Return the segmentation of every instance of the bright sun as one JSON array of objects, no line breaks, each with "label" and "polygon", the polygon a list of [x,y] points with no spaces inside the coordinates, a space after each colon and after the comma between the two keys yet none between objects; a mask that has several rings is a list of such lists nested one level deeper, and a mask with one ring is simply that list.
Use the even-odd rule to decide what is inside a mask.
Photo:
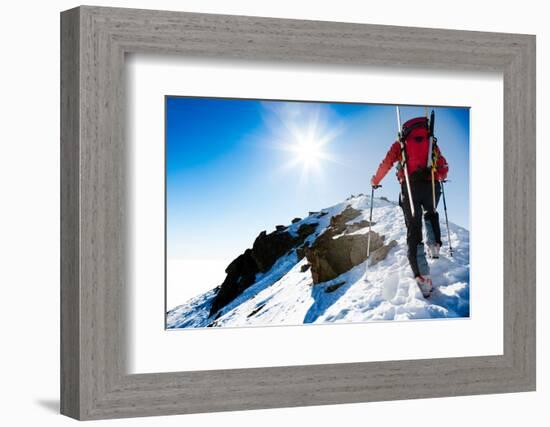
[{"label": "bright sun", "polygon": [[288,159],[282,166],[282,170],[297,169],[301,170],[300,182],[305,183],[312,175],[322,179],[326,161],[336,161],[330,154],[328,149],[331,142],[333,142],[341,130],[339,126],[335,126],[319,108],[308,108],[303,109],[287,110],[278,115],[278,125],[276,129],[277,139],[277,148],[284,150],[289,154]]},{"label": "bright sun", "polygon": [[311,121],[305,124],[304,128],[293,128],[289,139],[285,145],[285,149],[291,152],[288,166],[302,166],[302,177],[305,179],[311,173],[321,174],[324,160],[333,160],[326,150],[327,146],[335,137],[335,133],[321,132],[317,121]]},{"label": "bright sun", "polygon": [[298,158],[303,164],[308,165],[312,163],[317,163],[323,156],[322,148],[310,135],[305,137],[297,138],[293,148]]}]

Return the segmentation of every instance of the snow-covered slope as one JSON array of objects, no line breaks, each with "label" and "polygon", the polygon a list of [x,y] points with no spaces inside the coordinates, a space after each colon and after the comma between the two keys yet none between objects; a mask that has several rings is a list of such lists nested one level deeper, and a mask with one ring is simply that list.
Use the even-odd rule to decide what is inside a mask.
[{"label": "snow-covered slope", "polygon": [[[469,231],[451,223],[450,229],[453,246],[453,258],[448,255],[447,231],[443,217],[441,222],[443,246],[441,257],[437,260],[429,260],[432,277],[436,288],[429,299],[424,299],[413,279],[406,255],[406,230],[401,209],[397,204],[383,199],[374,198],[372,230],[384,236],[386,242],[396,239],[397,245],[391,249],[386,258],[371,267],[368,259],[332,280],[313,285],[311,270],[302,271],[308,262],[306,258],[299,260],[295,250],[279,258],[268,272],[257,274],[255,282],[240,295],[216,313],[210,317],[210,309],[217,292],[215,288],[169,311],[167,315],[167,328],[177,328],[219,326],[239,327],[244,326],[295,325],[307,323],[357,322],[381,320],[402,320],[469,316]],[[311,244],[329,225],[331,217],[340,213],[349,205],[362,213],[348,223],[368,220],[371,197],[360,195],[324,210],[327,214],[320,217],[314,214],[287,227],[290,234],[295,233],[303,223],[318,223],[316,231],[305,241]],[[351,234],[363,234],[368,232],[368,227],[364,227]]]}]

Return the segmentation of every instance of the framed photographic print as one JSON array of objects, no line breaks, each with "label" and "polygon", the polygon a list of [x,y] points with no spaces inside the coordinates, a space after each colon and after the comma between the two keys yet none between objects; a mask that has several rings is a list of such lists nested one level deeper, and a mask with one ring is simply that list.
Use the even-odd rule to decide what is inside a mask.
[{"label": "framed photographic print", "polygon": [[80,420],[535,390],[535,36],[94,7],[83,6],[62,13],[61,142],[62,179],[61,386],[62,413]]},{"label": "framed photographic print", "polygon": [[[167,329],[212,327],[267,326],[439,318],[469,318],[469,108],[435,107],[426,115],[427,107],[340,103],[166,96],[166,237]],[[445,197],[444,189],[451,166],[453,181],[460,184]],[[388,179],[385,187],[377,187],[393,165],[397,166],[397,179]],[[462,226],[448,221],[447,199],[454,217]],[[437,205],[440,200],[445,210],[440,222]],[[374,188],[368,181],[376,174]],[[404,150],[396,139],[399,132]],[[402,173],[407,164],[409,175]]]}]

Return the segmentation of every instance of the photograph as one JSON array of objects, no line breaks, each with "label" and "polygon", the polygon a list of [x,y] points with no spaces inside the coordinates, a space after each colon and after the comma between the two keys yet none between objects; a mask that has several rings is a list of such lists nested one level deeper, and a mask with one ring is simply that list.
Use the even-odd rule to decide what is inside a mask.
[{"label": "photograph", "polygon": [[461,107],[198,97],[166,95],[165,102],[165,273],[166,329],[269,326],[431,319],[470,318],[470,294],[469,208],[470,202],[470,108]]}]

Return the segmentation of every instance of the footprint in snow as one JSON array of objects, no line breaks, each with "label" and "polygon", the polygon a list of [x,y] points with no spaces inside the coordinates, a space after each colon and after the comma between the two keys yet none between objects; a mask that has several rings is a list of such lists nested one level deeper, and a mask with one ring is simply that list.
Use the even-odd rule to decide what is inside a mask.
[{"label": "footprint in snow", "polygon": [[399,285],[399,273],[395,272],[388,275],[385,279],[383,283],[383,296],[387,301],[391,301],[395,298]]}]

